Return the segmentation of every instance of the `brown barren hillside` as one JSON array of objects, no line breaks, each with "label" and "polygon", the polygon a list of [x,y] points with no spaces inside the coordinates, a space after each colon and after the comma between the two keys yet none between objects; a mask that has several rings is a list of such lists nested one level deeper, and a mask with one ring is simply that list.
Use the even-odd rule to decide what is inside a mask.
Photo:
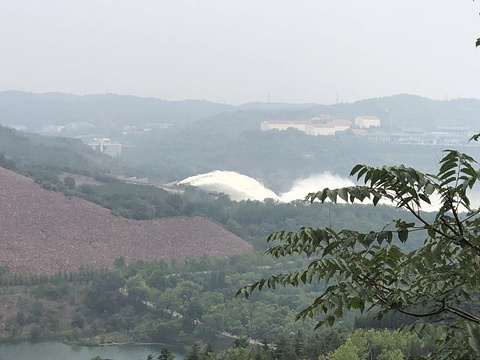
[{"label": "brown barren hillside", "polygon": [[198,257],[204,255],[225,255],[251,251],[251,246],[246,242],[215,223],[203,218],[171,218],[143,221],[131,220],[113,216],[109,210],[79,198],[69,198],[60,193],[50,192],[37,185],[30,179],[0,167],[0,266],[7,266],[11,271],[24,272],[52,273],[61,270],[75,270],[84,265],[103,267],[111,266],[114,259],[123,256],[128,261]]}]

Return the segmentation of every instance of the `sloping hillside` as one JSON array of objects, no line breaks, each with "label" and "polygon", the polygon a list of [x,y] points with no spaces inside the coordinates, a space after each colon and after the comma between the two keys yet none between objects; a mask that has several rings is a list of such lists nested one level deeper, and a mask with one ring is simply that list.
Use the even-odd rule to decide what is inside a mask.
[{"label": "sloping hillside", "polygon": [[0,91],[0,124],[14,124],[26,126],[28,131],[41,130],[44,125],[64,125],[71,122],[89,122],[98,129],[107,129],[111,127],[118,127],[124,125],[141,125],[147,123],[165,122],[170,123],[182,123],[207,117],[231,110],[232,106],[199,100],[168,101],[152,98],[144,98],[132,96],[110,94],[81,96],[62,93],[51,93],[39,94],[16,91]]},{"label": "sloping hillside", "polygon": [[116,161],[110,157],[94,152],[91,148],[84,144],[80,140],[63,137],[50,137],[18,131],[0,126],[0,153],[13,160],[19,169],[28,172],[35,170],[62,171],[66,169],[75,172],[108,173],[111,168],[115,166]]},{"label": "sloping hillside", "polygon": [[111,266],[114,259],[123,256],[128,261],[139,259],[146,260],[195,257],[206,255],[224,255],[250,251],[250,245],[223,228],[204,218],[172,218],[144,221],[129,220],[111,215],[109,210],[78,198],[69,198],[60,193],[50,192],[41,188],[31,180],[8,170],[0,168],[0,266],[7,266],[11,271],[51,273],[61,270],[74,270],[83,265],[92,265],[98,267]]}]

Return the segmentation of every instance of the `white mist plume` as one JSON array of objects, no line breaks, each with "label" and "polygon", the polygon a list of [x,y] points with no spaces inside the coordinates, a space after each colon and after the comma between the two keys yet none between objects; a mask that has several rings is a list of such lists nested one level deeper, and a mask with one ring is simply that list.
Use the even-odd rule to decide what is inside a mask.
[{"label": "white mist plume", "polygon": [[228,194],[232,200],[238,201],[250,199],[251,200],[262,200],[270,198],[284,202],[289,202],[299,199],[304,199],[306,195],[310,192],[318,191],[327,187],[332,189],[354,185],[353,181],[327,172],[326,173],[313,175],[307,178],[295,180],[290,190],[284,193],[279,196],[255,179],[248,176],[231,171],[221,171],[217,170],[209,173],[192,176],[177,183],[181,185],[189,185],[201,188],[206,191]]},{"label": "white mist plume", "polygon": [[287,192],[280,195],[280,200],[284,202],[290,202],[294,200],[303,199],[309,193],[318,191],[327,188],[334,189],[343,187],[354,186],[354,182],[346,178],[326,172],[327,173],[313,175],[307,178],[303,179],[299,179],[295,180],[293,184],[291,189]]},{"label": "white mist plume", "polygon": [[209,173],[192,176],[177,183],[181,185],[186,184],[197,187],[206,191],[211,191],[219,193],[224,193],[230,196],[231,199],[236,201],[247,200],[262,200],[269,198],[279,200],[278,196],[272,191],[255,179],[239,173],[231,171],[221,171],[217,170]]},{"label": "white mist plume", "polygon": [[[327,188],[333,189],[356,185],[353,181],[347,178],[327,172],[313,175],[307,178],[299,179],[295,180],[290,190],[284,193],[279,196],[258,181],[248,176],[231,171],[221,171],[217,170],[209,173],[193,176],[179,182],[177,184],[186,184],[197,187],[207,191],[222,193],[229,195],[231,199],[236,201],[247,200],[263,200],[269,198],[285,202],[289,202],[300,199],[303,200],[308,193],[317,191]],[[431,198],[431,205],[422,202],[422,210],[427,212],[438,211],[441,205],[441,200],[439,194],[432,194]],[[472,208],[476,208],[480,206],[480,189],[477,187],[468,192],[472,204]],[[393,206],[394,204],[387,200],[383,200],[379,203]],[[372,202],[366,199],[363,204],[371,204]],[[338,203],[345,203],[339,198]],[[461,211],[466,211],[462,207]]]}]

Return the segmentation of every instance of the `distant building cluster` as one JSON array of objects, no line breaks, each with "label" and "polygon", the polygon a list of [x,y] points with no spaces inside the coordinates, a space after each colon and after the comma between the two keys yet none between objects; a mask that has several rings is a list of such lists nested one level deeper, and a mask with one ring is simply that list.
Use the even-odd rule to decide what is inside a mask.
[{"label": "distant building cluster", "polygon": [[281,131],[289,129],[294,129],[313,136],[329,136],[334,135],[339,132],[351,129],[356,135],[362,136],[366,135],[365,129],[367,129],[381,126],[381,121],[378,117],[372,116],[363,116],[357,117],[353,123],[348,120],[338,119],[328,115],[322,115],[306,120],[287,121],[283,120],[273,120],[263,121],[261,124],[261,131],[277,130]]},{"label": "distant building cluster", "polygon": [[360,128],[366,128],[379,127],[381,126],[381,122],[379,118],[375,116],[360,116],[355,119],[355,125],[359,127]]},{"label": "distant building cluster", "polygon": [[122,134],[125,135],[138,135],[153,131],[154,130],[162,130],[166,129],[172,125],[173,124],[167,123],[148,123],[141,126],[131,125],[123,126],[123,129]]},{"label": "distant building cluster", "polygon": [[150,183],[148,178],[147,178],[127,177],[123,175],[117,175],[116,178],[125,182],[134,184],[143,185],[149,185]]},{"label": "distant building cluster", "polygon": [[3,126],[13,129],[17,131],[26,131],[26,126],[24,125],[7,124],[5,124],[3,125]]},{"label": "distant building cluster", "polygon": [[42,130],[41,132],[45,134],[59,134],[64,131],[84,131],[90,129],[91,129],[95,126],[91,123],[85,122],[71,122],[64,125],[49,125],[43,126]]},{"label": "distant building cluster", "polygon": [[65,127],[66,126],[52,125],[47,125],[42,127],[42,133],[49,134],[59,134]]},{"label": "distant building cluster", "polygon": [[88,145],[94,150],[106,155],[113,157],[118,157],[121,155],[122,151],[122,144],[118,142],[114,142],[107,138],[94,138],[93,141],[89,142]]},{"label": "distant building cluster", "polygon": [[479,145],[475,142],[469,143],[470,138],[478,132],[468,127],[461,127],[445,126],[443,127],[439,127],[434,131],[431,132],[416,128],[401,128],[388,131],[382,131],[372,132],[367,135],[368,140],[372,142],[381,143],[404,144],[421,145],[465,145],[469,144],[474,145]]}]

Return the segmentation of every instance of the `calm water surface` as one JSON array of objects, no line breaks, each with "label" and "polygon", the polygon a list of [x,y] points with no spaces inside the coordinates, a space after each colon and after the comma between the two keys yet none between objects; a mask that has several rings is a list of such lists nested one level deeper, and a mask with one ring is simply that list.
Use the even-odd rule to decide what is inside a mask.
[{"label": "calm water surface", "polygon": [[[98,355],[104,359],[121,360],[146,360],[148,355],[153,354],[155,359],[159,354],[162,346],[153,345],[141,345],[137,346],[133,345],[118,346],[84,347],[72,346],[54,342],[42,342],[39,343],[0,344],[0,360],[89,360]],[[181,360],[185,357],[178,354],[174,354],[176,360]]]}]

